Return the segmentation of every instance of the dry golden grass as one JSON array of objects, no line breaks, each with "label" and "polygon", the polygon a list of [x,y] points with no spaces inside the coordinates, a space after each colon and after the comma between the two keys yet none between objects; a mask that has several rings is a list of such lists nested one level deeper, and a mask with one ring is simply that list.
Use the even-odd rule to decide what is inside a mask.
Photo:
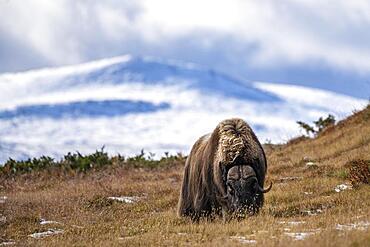
[{"label": "dry golden grass", "polygon": [[[370,188],[368,183],[362,183],[352,189],[337,192],[333,189],[340,184],[351,184],[348,165],[354,160],[370,160],[370,106],[363,111],[355,114],[348,119],[328,129],[314,139],[299,138],[284,145],[266,147],[269,165],[267,180],[275,182],[272,191],[266,195],[265,205],[260,214],[241,221],[232,221],[226,224],[220,219],[209,221],[204,220],[197,224],[176,216],[176,207],[183,169],[180,165],[154,169],[111,167],[97,171],[90,171],[85,174],[55,174],[44,171],[5,178],[0,186],[0,242],[14,241],[16,245],[59,246],[240,246],[246,245],[269,246],[370,246]],[[32,233],[45,231],[49,229],[62,229],[63,233],[37,239],[30,237]],[[135,196],[140,199],[134,203],[126,203],[110,200],[110,196]],[[40,219],[52,220],[59,223],[40,224]],[[307,236],[302,240],[294,240],[302,235]]]}]

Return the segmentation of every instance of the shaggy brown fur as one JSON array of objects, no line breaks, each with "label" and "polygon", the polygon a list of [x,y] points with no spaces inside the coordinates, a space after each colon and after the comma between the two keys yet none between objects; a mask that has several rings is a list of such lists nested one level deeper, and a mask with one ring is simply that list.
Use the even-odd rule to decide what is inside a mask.
[{"label": "shaggy brown fur", "polygon": [[[193,146],[190,154],[185,163],[185,168],[178,206],[178,214],[181,216],[190,216],[197,219],[201,216],[207,216],[213,213],[219,214],[227,205],[225,201],[226,191],[226,178],[228,169],[237,165],[248,165],[254,168],[258,180],[258,184],[263,187],[267,167],[266,162],[265,154],[261,145],[256,136],[248,124],[241,119],[234,118],[225,120],[220,123],[212,133],[201,137]],[[260,204],[262,207],[263,199],[263,195],[261,195]]]}]

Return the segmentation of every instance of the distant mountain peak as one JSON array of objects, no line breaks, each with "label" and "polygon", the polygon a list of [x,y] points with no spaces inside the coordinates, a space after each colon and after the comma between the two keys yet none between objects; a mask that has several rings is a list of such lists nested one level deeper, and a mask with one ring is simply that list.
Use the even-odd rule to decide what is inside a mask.
[{"label": "distant mountain peak", "polygon": [[0,150],[0,163],[11,157],[17,159],[45,155],[56,157],[75,150],[85,153],[91,152],[105,145],[110,154],[121,153],[129,156],[138,153],[143,149],[161,155],[165,152],[188,152],[191,145],[199,136],[212,131],[219,121],[231,117],[239,117],[245,119],[254,129],[262,142],[266,141],[281,142],[299,134],[297,120],[309,122],[330,113],[341,119],[356,109],[366,105],[367,101],[318,89],[289,85],[252,82],[238,78],[195,64],[159,58],[125,55],[71,66],[48,68],[17,73],[0,74]]}]

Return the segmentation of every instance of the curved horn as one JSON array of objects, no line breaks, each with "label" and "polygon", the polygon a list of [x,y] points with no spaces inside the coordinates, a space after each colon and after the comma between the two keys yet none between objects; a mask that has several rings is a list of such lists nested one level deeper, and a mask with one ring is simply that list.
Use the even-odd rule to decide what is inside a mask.
[{"label": "curved horn", "polygon": [[258,185],[257,188],[259,192],[266,193],[270,191],[272,187],[272,182],[270,182],[270,186],[266,189],[264,189]]}]

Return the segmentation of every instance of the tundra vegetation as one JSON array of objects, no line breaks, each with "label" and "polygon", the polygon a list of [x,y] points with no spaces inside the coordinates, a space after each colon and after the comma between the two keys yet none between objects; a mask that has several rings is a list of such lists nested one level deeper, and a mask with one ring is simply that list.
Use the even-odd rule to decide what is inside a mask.
[{"label": "tundra vegetation", "polygon": [[312,126],[306,123],[301,121],[297,121],[296,123],[304,130],[305,130],[307,135],[309,135],[312,133],[313,135],[317,135],[318,134],[325,129],[335,124],[335,118],[333,115],[329,114],[326,118],[321,117],[317,120],[313,122],[314,124],[314,126]]},{"label": "tundra vegetation", "polygon": [[120,156],[110,157],[102,149],[91,155],[67,154],[60,162],[47,157],[20,162],[9,160],[0,170],[0,244],[43,246],[79,246],[83,245],[100,246],[243,246],[247,245],[272,246],[368,246],[370,242],[370,188],[369,184],[370,146],[370,106],[362,111],[357,112],[348,118],[325,128],[316,134],[314,138],[301,137],[290,140],[286,144],[276,145],[268,144],[264,145],[268,163],[266,181],[272,181],[274,185],[271,191],[265,195],[264,205],[259,214],[240,220],[235,220],[225,223],[219,218],[212,220],[202,219],[196,224],[191,219],[178,217],[176,211],[185,159],[182,155],[166,156],[160,160],[156,160],[143,153],[135,157],[128,158]]}]

